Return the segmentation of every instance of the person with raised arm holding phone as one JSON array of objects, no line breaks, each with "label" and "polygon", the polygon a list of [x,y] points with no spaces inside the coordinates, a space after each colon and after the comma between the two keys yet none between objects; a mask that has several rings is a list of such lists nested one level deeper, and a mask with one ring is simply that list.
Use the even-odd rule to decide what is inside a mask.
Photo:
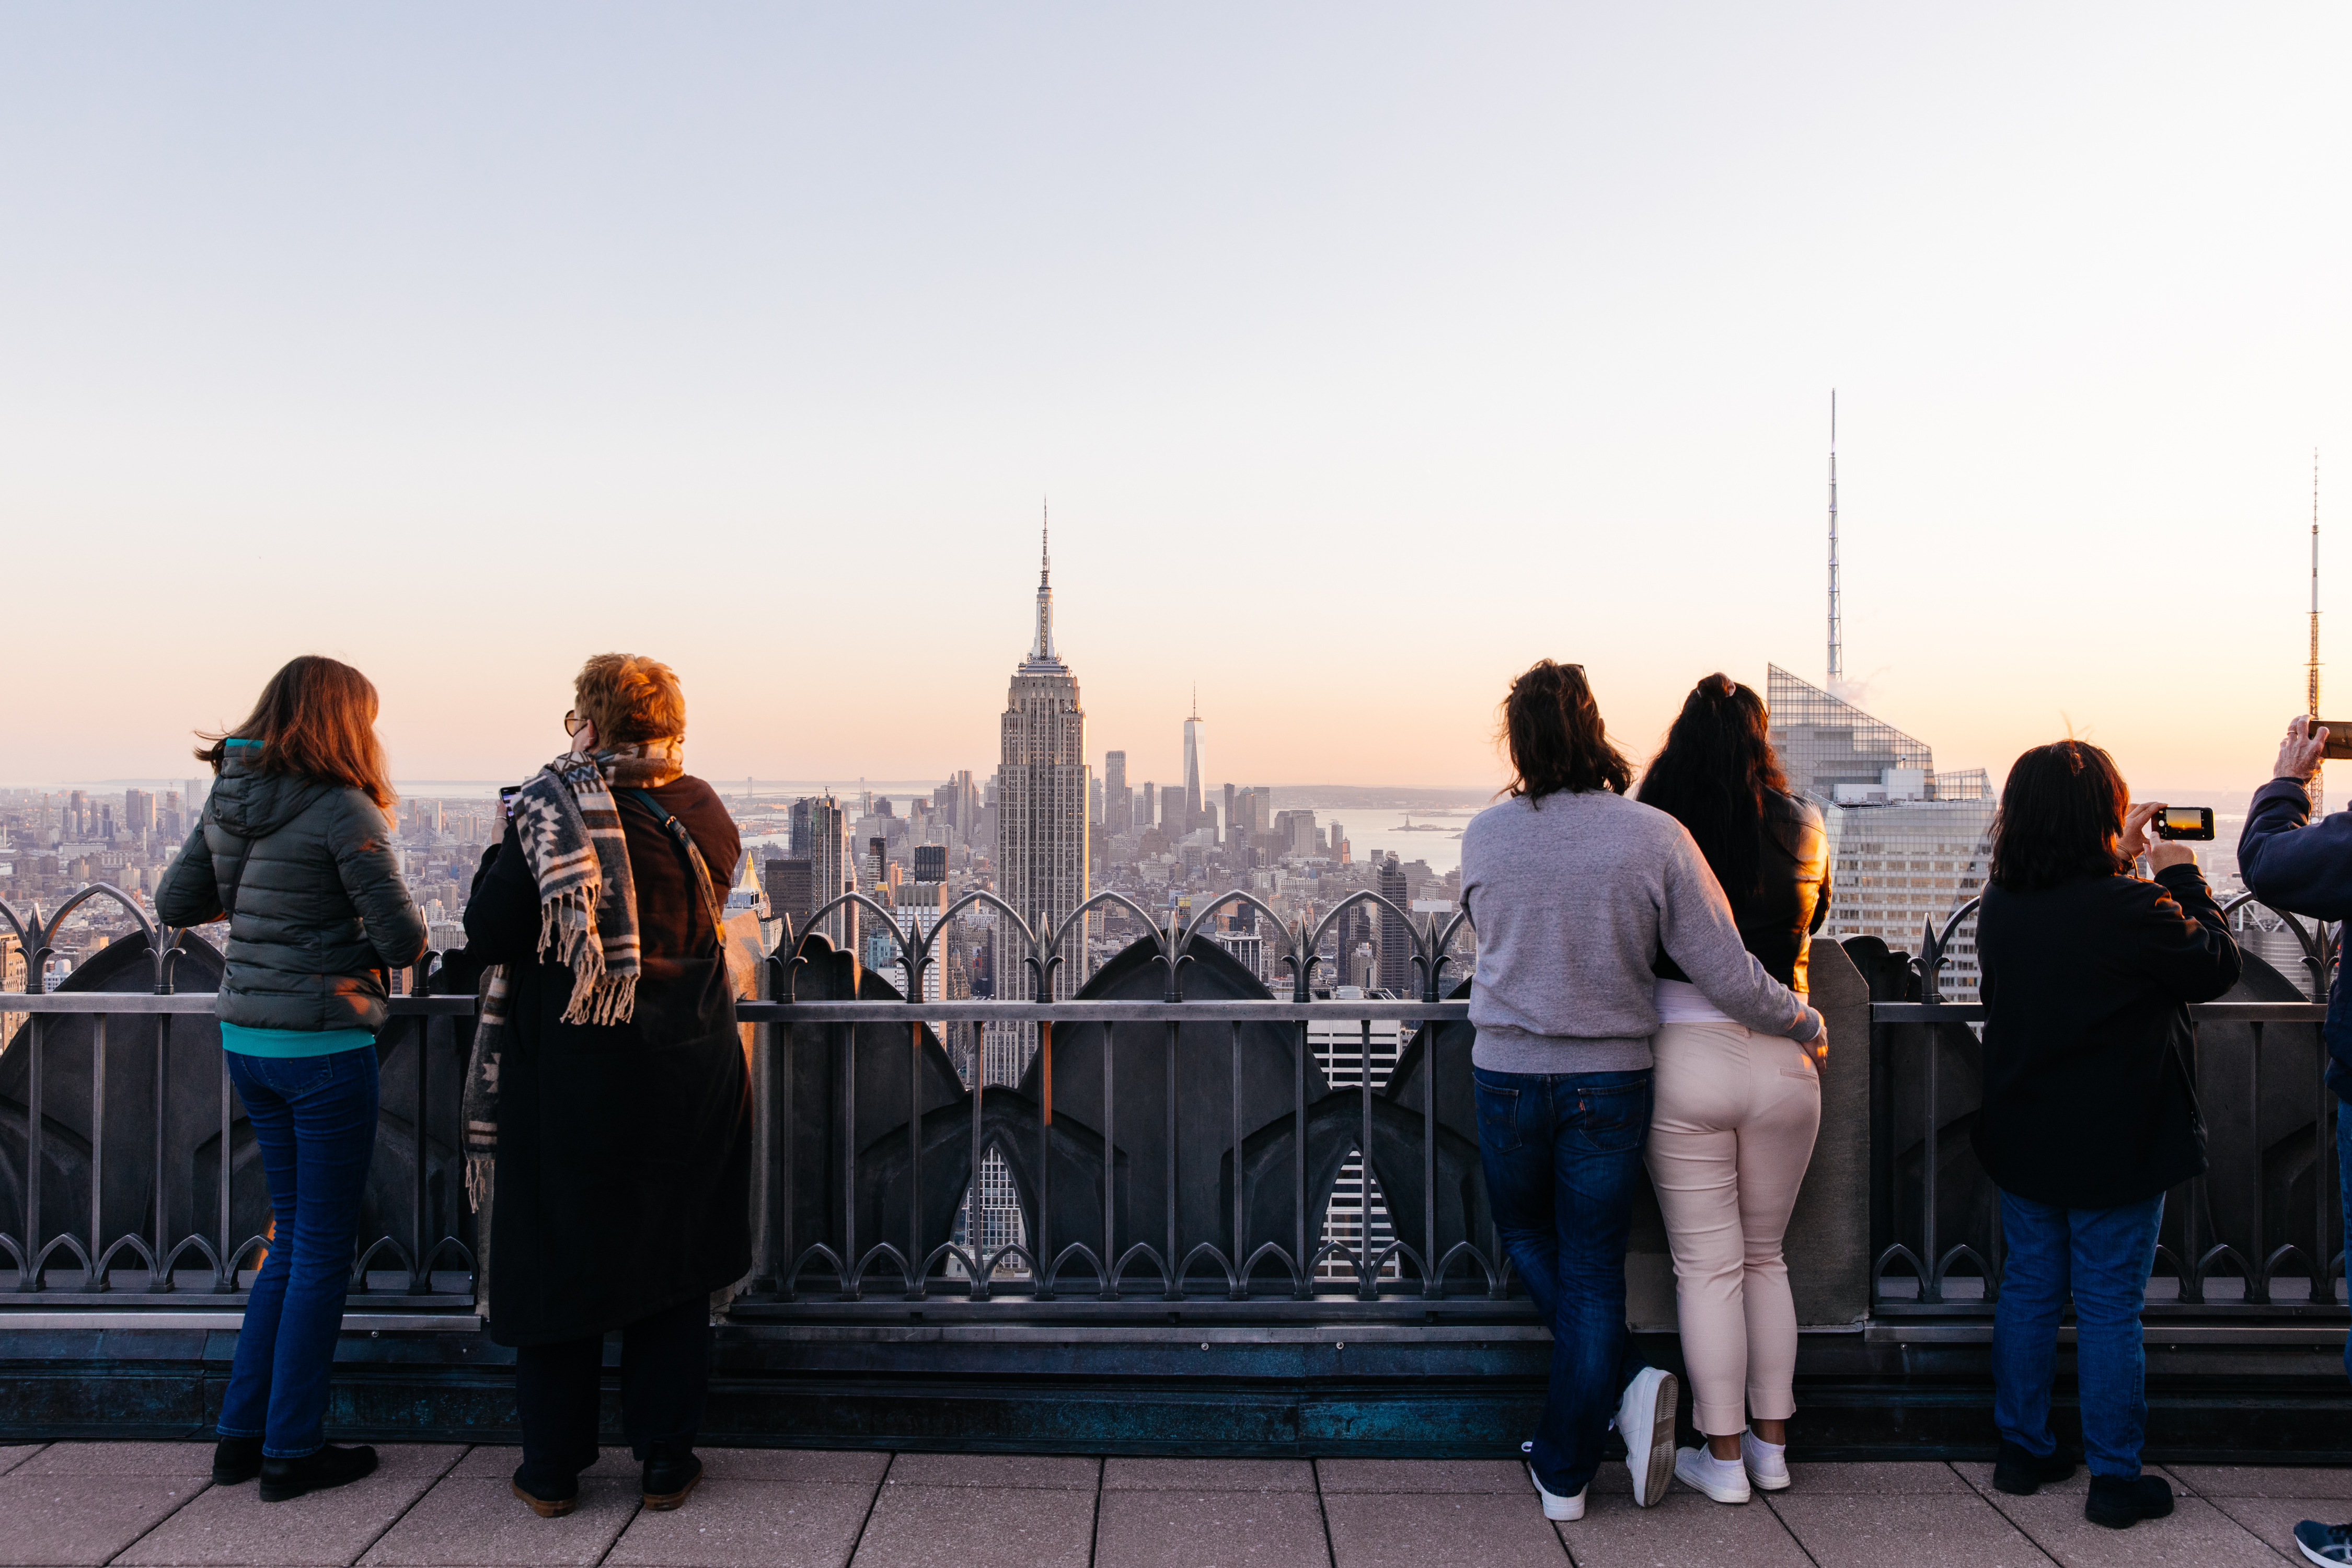
[{"label": "person with raised arm holding phone", "polygon": [[[2238,849],[2240,873],[2249,891],[2273,910],[2317,920],[2341,921],[2352,915],[2352,809],[2313,820],[2314,795],[2324,760],[2345,743],[2331,743],[2332,733],[2352,742],[2352,726],[2330,726],[2299,714],[2290,721],[2273,764],[2273,777],[2252,796]],[[2337,1099],[2336,1141],[2345,1236],[2352,1237],[2352,1117],[2346,1116],[2346,1101],[2352,1101],[2352,1000],[2340,965],[2330,991],[2323,1036],[2329,1058],[2326,1082]],[[2321,1564],[2352,1564],[2352,1522],[2302,1521],[2294,1531],[2295,1542],[2305,1559]],[[2352,1341],[2347,1341],[2345,1355],[2347,1374],[2352,1374]]]},{"label": "person with raised arm holding phone", "polygon": [[[1995,1312],[1992,1359],[1999,1448],[1993,1487],[2022,1496],[2073,1475],[2077,1460],[2059,1446],[2051,1426],[2051,1391],[2063,1307],[2074,1301],[2082,1427],[2091,1472],[2084,1518],[2111,1529],[2171,1514],[2175,1500],[2162,1477],[2141,1473],[2146,1412],[2142,1312],[2168,1190],[2207,1169],[2206,1138],[2189,1054],[2193,1033],[2187,1005],[2218,999],[2238,982],[2242,959],[2189,849],[2148,831],[2164,805],[2131,804],[2122,773],[2103,749],[2071,739],[2025,752],[2006,778],[1994,826],[1990,879],[1978,916],[1983,1004],[1982,1094],[1970,1143],[1997,1190],[2006,1257]],[[2143,854],[2153,875],[2134,874]]]}]

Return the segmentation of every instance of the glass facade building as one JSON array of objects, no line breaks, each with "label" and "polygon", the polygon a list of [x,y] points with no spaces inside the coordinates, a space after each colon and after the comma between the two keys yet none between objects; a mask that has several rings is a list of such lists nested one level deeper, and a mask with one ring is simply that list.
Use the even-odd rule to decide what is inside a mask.
[{"label": "glass facade building", "polygon": [[[1822,933],[1836,940],[1873,935],[1897,951],[1917,952],[1926,929],[1939,930],[1953,912],[1980,892],[1989,868],[1990,831],[1995,802],[1985,771],[1977,768],[1937,774],[1929,746],[1774,665],[1767,668],[1771,740],[1793,791],[1814,800],[1825,816],[1832,882],[1832,910]],[[1980,975],[1972,916],[1957,931],[1942,973],[1941,992],[1948,1001],[1976,1001]]]}]

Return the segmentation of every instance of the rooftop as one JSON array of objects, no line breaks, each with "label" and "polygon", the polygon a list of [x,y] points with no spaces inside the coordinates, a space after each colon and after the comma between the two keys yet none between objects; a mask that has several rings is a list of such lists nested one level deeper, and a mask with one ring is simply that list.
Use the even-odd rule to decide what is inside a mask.
[{"label": "rooftop", "polygon": [[1680,1568],[1771,1568],[1930,1562],[1956,1565],[2175,1563],[2225,1568],[2298,1562],[2289,1534],[2298,1519],[2352,1514],[2352,1473],[2335,1469],[2182,1465],[2165,1471],[2181,1497],[2173,1517],[2112,1532],[2082,1519],[2083,1479],[2025,1500],[1991,1492],[1989,1464],[1795,1464],[1790,1490],[1738,1508],[1716,1504],[1677,1486],[1656,1510],[1635,1509],[1621,1466],[1604,1468],[1584,1520],[1555,1526],[1543,1520],[1521,1467],[1507,1460],[1211,1459],[777,1449],[703,1449],[708,1479],[677,1512],[644,1512],[627,1451],[614,1448],[584,1479],[579,1510],[561,1520],[538,1520],[507,1490],[517,1449],[458,1445],[384,1445],[379,1472],[355,1485],[283,1504],[261,1505],[252,1484],[218,1488],[209,1483],[210,1443],[59,1443],[0,1450],[0,1550],[9,1563],[58,1564],[375,1564],[440,1568],[538,1563],[858,1568],[954,1563],[960,1568],[1126,1568],[1129,1565],[1257,1563],[1356,1568],[1675,1563]]}]

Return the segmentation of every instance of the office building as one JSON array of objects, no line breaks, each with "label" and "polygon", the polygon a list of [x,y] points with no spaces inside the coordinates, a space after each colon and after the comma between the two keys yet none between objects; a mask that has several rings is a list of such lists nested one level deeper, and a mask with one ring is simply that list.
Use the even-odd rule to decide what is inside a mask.
[{"label": "office building", "polygon": [[[810,866],[812,909],[821,908],[845,892],[856,890],[851,823],[837,798],[830,794],[795,801],[793,816],[794,847]],[[824,916],[814,927],[838,949],[855,951],[857,933],[856,910],[845,905]]]},{"label": "office building", "polygon": [[1127,755],[1124,751],[1106,752],[1103,781],[1105,795],[1104,827],[1106,834],[1115,837],[1134,831],[1132,794],[1127,778]]},{"label": "office building", "polygon": [[[1362,1084],[1368,1071],[1375,1091],[1385,1089],[1409,1036],[1405,1026],[1397,1020],[1349,1021],[1315,1020],[1307,1025],[1309,1050],[1332,1089],[1354,1089]],[[1397,1239],[1378,1180],[1367,1180],[1360,1149],[1351,1148],[1336,1179],[1323,1221],[1321,1242],[1340,1245],[1358,1256],[1378,1256]],[[1333,1255],[1317,1268],[1317,1279],[1326,1282],[1354,1281],[1357,1273],[1352,1260]],[[1318,993],[1318,1000],[1392,999],[1387,992],[1346,985]],[[1399,1262],[1391,1257],[1379,1270],[1382,1279],[1399,1279]]]},{"label": "office building", "polygon": [[1195,688],[1192,712],[1182,725],[1182,781],[1185,820],[1182,826],[1182,832],[1188,834],[1202,825],[1206,782],[1204,760],[1205,725],[1198,711]]},{"label": "office building", "polygon": [[[1400,997],[1417,996],[1411,936],[1406,920],[1384,908],[1378,908],[1378,986]],[[1409,907],[1409,889],[1400,861],[1392,853],[1383,859],[1378,870],[1376,892],[1401,910]]]},{"label": "office building", "polygon": [[766,859],[761,866],[762,883],[769,896],[772,910],[776,916],[788,921],[791,937],[795,941],[805,932],[807,919],[815,906],[814,876],[811,860],[801,856]]},{"label": "office building", "polygon": [[[1001,726],[996,867],[999,894],[1036,932],[1050,932],[1068,918],[1088,896],[1088,769],[1084,758],[1084,713],[1076,676],[1055,653],[1053,639],[1049,554],[1042,551],[1032,647],[1012,677]],[[994,973],[1003,978],[1022,973],[1022,954],[1007,945],[1009,934],[999,931]],[[1075,987],[1079,963],[1066,963],[1055,971],[1055,995],[1067,995]]]},{"label": "office building", "polygon": [[[1927,927],[1939,932],[1952,913],[1981,892],[1989,867],[1995,800],[1983,769],[1937,773],[1929,746],[1774,665],[1767,668],[1770,737],[1793,791],[1810,796],[1824,813],[1832,881],[1832,908],[1822,933],[1835,940],[1874,935],[1896,951],[1916,953]],[[1942,972],[1942,994],[1955,1001],[1975,1001],[1980,974],[1972,916],[1958,929]]]},{"label": "office building", "polygon": [[947,876],[947,847],[942,845],[919,845],[913,850],[914,879],[918,882],[945,882]]}]

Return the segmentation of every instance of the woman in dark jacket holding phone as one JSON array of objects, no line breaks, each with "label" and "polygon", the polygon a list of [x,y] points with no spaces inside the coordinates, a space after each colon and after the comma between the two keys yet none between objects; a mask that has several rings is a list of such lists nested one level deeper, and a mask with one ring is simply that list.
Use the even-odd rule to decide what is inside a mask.
[{"label": "woman in dark jacket holding phone", "polygon": [[198,823],[155,891],[156,914],[169,926],[189,927],[228,917],[226,964],[215,1008],[231,1075],[263,1159],[274,1222],[270,1247],[248,1297],[220,1417],[213,1479],[225,1486],[259,1476],[261,1500],[274,1502],[361,1479],[376,1467],[373,1448],[328,1447],[323,1436],[329,1371],[339,1335],[379,1110],[375,1036],[386,1020],[386,992],[376,971],[407,967],[424,952],[425,925],[400,875],[386,809],[395,798],[374,725],[378,694],[363,674],[333,659],[304,655],[273,676],[248,719],[195,752],[218,776]]},{"label": "woman in dark jacket holding phone", "polygon": [[[2074,1473],[2074,1458],[2058,1451],[2048,1420],[2059,1316],[2070,1293],[2075,1308],[2082,1420],[2092,1479],[2084,1516],[2114,1529],[2171,1512],[2173,1497],[2162,1479],[2139,1474],[2146,1411],[2140,1315],[2168,1188],[2206,1170],[2205,1135],[2189,1067],[2189,1004],[2222,996],[2240,978],[2241,955],[2189,849],[2146,835],[2158,805],[2133,805],[2115,763],[2099,748],[2072,740],[2033,749],[2019,758],[2004,784],[1978,931],[1985,1005],[1983,1097],[1971,1141],[2000,1193],[2006,1257],[1994,1326],[1995,1416],[2000,1437],[1995,1487],[2020,1496]],[[2144,852],[2154,879],[2133,875]]]},{"label": "woman in dark jacket holding phone", "polygon": [[580,1472],[596,1461],[603,1337],[620,1330],[623,1425],[640,1464],[646,1508],[677,1508],[702,1475],[692,1447],[703,1411],[710,1340],[709,1296],[750,1272],[751,1089],[720,937],[726,881],[740,852],[739,832],[715,790],[681,770],[685,707],[675,674],[654,660],[614,653],[586,662],[563,726],[572,749],[520,787],[502,842],[479,876],[465,915],[470,961],[490,964],[466,1095],[469,1193],[489,1196],[489,1332],[517,1350],[517,1393],[524,1450],[512,1489],[544,1518],[573,1510]]}]

